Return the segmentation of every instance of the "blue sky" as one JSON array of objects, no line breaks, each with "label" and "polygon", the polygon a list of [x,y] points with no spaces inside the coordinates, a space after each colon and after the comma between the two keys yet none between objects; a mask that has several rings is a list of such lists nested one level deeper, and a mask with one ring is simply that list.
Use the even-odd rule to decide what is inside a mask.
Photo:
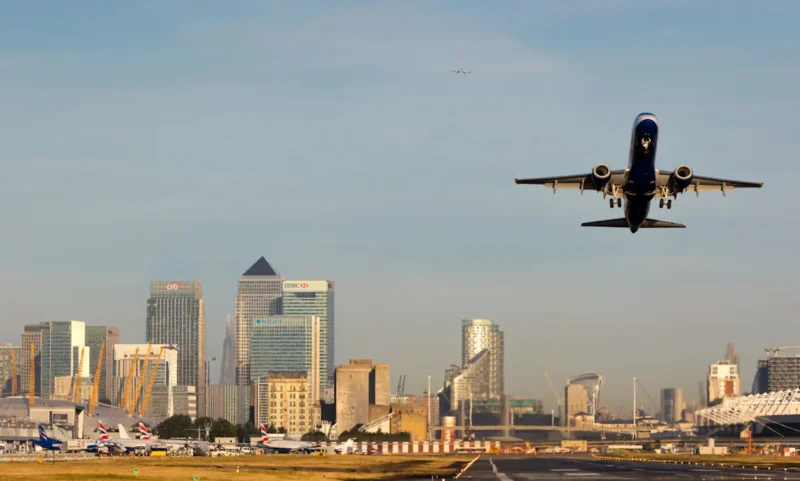
[{"label": "blue sky", "polygon": [[[407,391],[423,391],[430,373],[438,386],[445,366],[460,361],[460,319],[491,317],[506,330],[506,390],[554,403],[543,370],[557,381],[592,369],[606,373],[608,408],[629,407],[629,380],[636,375],[655,398],[661,387],[681,386],[693,400],[708,363],[722,357],[728,340],[743,354],[743,387],[750,388],[756,360],[768,345],[794,344],[798,258],[794,200],[800,40],[794,24],[800,10],[795,2],[586,2],[436,2],[100,2],[39,2],[5,6],[0,21],[0,220],[4,227],[0,263],[0,319],[4,341],[17,342],[23,324],[48,319],[75,319],[120,325],[125,342],[142,342],[148,282],[153,279],[201,279],[207,304],[209,354],[220,356],[225,314],[233,311],[237,279],[261,254],[289,278],[333,278],[337,288],[337,363],[366,356],[391,363],[392,378],[407,374]],[[513,178],[586,173],[597,163],[624,167],[633,117],[653,111],[661,122],[658,167],[692,166],[696,174],[766,182],[763,190],[679,197],[670,211],[653,210],[652,216],[689,225],[687,230],[661,232],[579,228],[581,222],[615,217],[600,196],[514,185]],[[475,72],[466,78],[449,72],[460,66]]]}]

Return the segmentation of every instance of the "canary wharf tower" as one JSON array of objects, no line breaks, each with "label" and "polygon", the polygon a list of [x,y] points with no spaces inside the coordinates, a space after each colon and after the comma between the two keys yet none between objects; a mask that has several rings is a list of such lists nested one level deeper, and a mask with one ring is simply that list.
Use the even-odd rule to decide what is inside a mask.
[{"label": "canary wharf tower", "polygon": [[281,299],[283,276],[274,270],[262,255],[243,275],[238,282],[238,292],[236,298],[236,381],[237,385],[250,385],[250,344],[251,326],[256,318],[262,318],[282,314]]}]

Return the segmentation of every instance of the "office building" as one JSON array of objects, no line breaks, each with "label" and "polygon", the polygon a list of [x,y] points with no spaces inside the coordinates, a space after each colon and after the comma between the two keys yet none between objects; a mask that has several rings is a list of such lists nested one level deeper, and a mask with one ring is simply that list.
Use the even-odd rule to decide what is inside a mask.
[{"label": "office building", "polygon": [[[334,285],[332,281],[326,280],[288,280],[283,282],[281,303],[283,316],[317,316],[320,320],[320,369],[321,373],[320,386],[321,390],[325,391],[333,387],[334,361],[334,339],[335,327],[334,304]],[[327,402],[333,399],[326,399]]]},{"label": "office building", "polygon": [[707,405],[711,405],[726,397],[737,397],[741,395],[739,374],[737,365],[731,361],[721,361],[709,366],[709,373],[707,381],[707,390],[708,394]]},{"label": "office building", "polygon": [[372,363],[351,361],[350,364],[344,364],[336,367],[335,374],[335,396],[336,418],[339,434],[348,431],[360,424],[367,424],[369,420],[370,404],[370,374],[372,370]]},{"label": "office building", "polygon": [[111,373],[113,369],[113,348],[119,341],[119,328],[108,326],[86,326],[86,344],[90,349],[91,354],[90,371],[91,376],[95,375],[96,369],[100,354],[101,347],[103,347],[103,360],[101,365],[98,398],[100,402],[109,402],[113,391],[113,381]]},{"label": "office building", "polygon": [[236,384],[236,340],[234,327],[230,313],[226,318],[226,324],[225,337],[223,343],[223,351],[220,370],[219,385],[228,386]]},{"label": "office building", "polygon": [[662,420],[668,424],[674,424],[682,420],[684,407],[683,394],[682,388],[666,388],[661,390],[661,408]]},{"label": "office building", "polygon": [[489,375],[491,359],[491,354],[488,349],[484,349],[471,359],[462,367],[446,371],[445,385],[441,394],[444,402],[440,400],[443,411],[454,413],[458,411],[462,403],[471,399],[474,402],[498,398],[490,397],[489,380]]},{"label": "office building", "polygon": [[[41,365],[41,391],[42,397],[49,398],[55,393],[55,378],[65,376],[71,377],[79,375],[85,378],[90,377],[90,364],[89,359],[91,355],[90,349],[85,346],[85,322],[72,320],[70,321],[47,321],[48,329],[42,331]],[[81,351],[83,351],[84,359],[83,365],[79,367]]]},{"label": "office building", "polygon": [[272,424],[277,428],[282,427],[286,429],[289,436],[296,437],[315,430],[316,422],[314,414],[315,403],[310,399],[308,389],[311,382],[308,377],[306,371],[300,372],[272,372],[262,377],[259,386],[257,422],[267,425]]},{"label": "office building", "polygon": [[[162,344],[151,344],[148,352],[148,344],[117,344],[112,347],[113,361],[110,373],[112,377],[112,395],[110,400],[113,404],[128,409],[135,400],[135,413],[142,412],[145,394],[152,375],[154,375],[153,387],[148,405],[144,411],[145,415],[153,419],[164,419],[174,414],[189,414],[189,412],[176,410],[174,398],[179,378],[179,350],[174,346]],[[127,383],[129,374],[132,378]]]},{"label": "office building", "polygon": [[250,367],[251,381],[256,382],[262,377],[274,372],[306,372],[308,376],[310,401],[314,403],[320,399],[319,385],[320,381],[319,351],[320,339],[319,316],[274,316],[255,319],[250,329]]},{"label": "office building", "polygon": [[[493,321],[486,319],[471,319],[462,321],[462,366],[467,364],[483,350],[489,350],[488,383],[488,397],[498,399],[504,395],[504,333]],[[473,393],[473,396],[478,397],[478,393]],[[480,397],[485,397],[482,392]]]},{"label": "office building", "polygon": [[152,281],[150,285],[150,296],[147,302],[146,342],[157,344],[173,345],[178,349],[177,386],[196,386],[197,405],[201,410],[197,415],[204,416],[206,383],[205,334],[205,307],[200,281]]},{"label": "office building", "polygon": [[214,419],[223,418],[233,424],[246,424],[249,420],[249,414],[247,407],[249,403],[250,391],[250,386],[224,385],[210,385],[207,397],[208,405],[206,409],[207,416]]},{"label": "office building", "polygon": [[571,420],[578,414],[587,414],[591,416],[595,416],[599,405],[600,394],[604,378],[602,374],[593,372],[578,375],[568,379],[565,391],[565,414],[564,425],[568,426]]},{"label": "office building", "polygon": [[[9,396],[13,394],[19,394],[20,385],[19,379],[20,346],[8,344],[0,345],[0,384],[3,396]],[[16,370],[14,366],[16,363]]]},{"label": "office building", "polygon": [[[43,331],[49,331],[49,323],[39,323],[41,324],[26,325],[21,336],[21,356],[18,362],[20,373],[20,393],[27,395],[32,388],[36,397],[41,396],[41,355],[42,335]],[[34,386],[30,387],[31,377],[31,370],[34,370]],[[31,356],[31,347],[33,347],[33,360]]]},{"label": "office building", "polygon": [[281,291],[284,278],[272,268],[265,258],[261,257],[243,274],[238,283],[238,290],[236,298],[236,380],[238,385],[248,385],[253,377],[250,372],[250,329],[255,319],[281,315]]}]

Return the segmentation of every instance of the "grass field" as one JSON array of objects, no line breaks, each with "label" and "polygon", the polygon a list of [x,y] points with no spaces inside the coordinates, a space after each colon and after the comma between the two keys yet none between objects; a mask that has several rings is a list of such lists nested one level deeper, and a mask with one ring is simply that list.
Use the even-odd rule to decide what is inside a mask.
[{"label": "grass field", "polygon": [[800,471],[800,457],[768,456],[758,456],[732,455],[728,456],[714,455],[677,455],[661,454],[657,455],[651,454],[632,454],[606,455],[604,454],[599,457],[609,457],[613,459],[636,460],[641,460],[674,463],[694,464],[718,466],[724,465],[730,467],[747,467],[751,468],[757,465],[759,469],[768,469],[782,471],[785,469],[788,471]]},{"label": "grass field", "polygon": [[[450,478],[473,459],[474,455],[407,456],[399,455],[377,456],[324,456],[274,455],[270,456],[243,456],[224,458],[195,457],[187,458],[120,458],[83,462],[79,461],[50,463],[12,463],[0,465],[0,480],[56,480],[85,481],[130,480],[140,479],[150,481],[194,480],[197,476],[200,481],[302,480],[316,481],[373,480],[388,480],[406,477],[428,477],[434,476]],[[138,474],[133,473],[138,467]]]}]

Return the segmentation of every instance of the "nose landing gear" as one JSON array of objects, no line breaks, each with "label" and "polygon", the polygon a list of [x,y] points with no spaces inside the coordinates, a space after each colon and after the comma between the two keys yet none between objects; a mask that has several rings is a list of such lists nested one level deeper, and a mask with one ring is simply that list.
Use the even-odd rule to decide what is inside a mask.
[{"label": "nose landing gear", "polygon": [[672,199],[668,199],[665,201],[666,200],[662,198],[659,202],[659,208],[662,208],[666,205],[668,209],[671,209],[672,203]]},{"label": "nose landing gear", "polygon": [[611,198],[613,199],[609,199],[609,206],[610,208],[614,208],[615,204],[615,202],[617,207],[622,207],[622,199],[620,198],[615,199]]}]

